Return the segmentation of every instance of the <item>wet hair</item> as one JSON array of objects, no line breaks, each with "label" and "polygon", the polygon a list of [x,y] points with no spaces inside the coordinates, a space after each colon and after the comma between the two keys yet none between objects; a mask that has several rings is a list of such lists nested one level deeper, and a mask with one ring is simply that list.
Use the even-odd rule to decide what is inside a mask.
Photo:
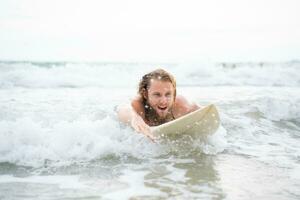
[{"label": "wet hair", "polygon": [[162,69],[157,69],[144,75],[140,81],[139,84],[138,92],[142,99],[142,102],[145,106],[147,101],[144,96],[143,94],[145,90],[146,91],[150,88],[151,80],[157,80],[170,82],[173,85],[174,89],[174,99],[175,101],[176,93],[176,83],[175,79],[171,74],[166,71]]}]

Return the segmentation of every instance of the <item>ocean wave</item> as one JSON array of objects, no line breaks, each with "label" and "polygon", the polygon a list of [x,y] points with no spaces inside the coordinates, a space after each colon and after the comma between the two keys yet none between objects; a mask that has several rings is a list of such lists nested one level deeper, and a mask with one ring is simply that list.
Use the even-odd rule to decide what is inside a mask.
[{"label": "ocean wave", "polygon": [[287,99],[283,100],[272,98],[263,98],[265,99],[261,99],[261,103],[258,105],[258,109],[266,118],[274,121],[287,120],[299,120],[300,118],[300,100],[291,99]]},{"label": "ocean wave", "polygon": [[266,120],[275,122],[284,121],[300,121],[300,99],[295,98],[287,96],[281,98],[277,97],[273,97],[272,95],[267,96],[269,97],[264,97],[258,98],[254,100],[248,100],[250,101],[236,103],[236,105],[243,106],[239,110],[241,116],[245,116],[255,120],[268,119]]},{"label": "ocean wave", "polygon": [[0,88],[20,87],[37,88],[78,87],[135,87],[143,74],[157,68],[163,67],[175,75],[179,86],[229,86],[288,86],[295,87],[300,86],[300,62],[272,63],[219,63],[215,64],[209,63],[203,63],[191,64],[187,63],[171,64],[161,64],[115,63],[82,63],[60,62],[0,62]]},{"label": "ocean wave", "polygon": [[29,118],[19,118],[14,121],[0,121],[0,162],[7,162],[20,165],[37,166],[44,165],[45,160],[54,161],[58,163],[77,161],[88,161],[110,154],[136,154],[132,149],[141,147],[146,148],[144,144],[146,141],[141,135],[135,134],[126,129],[121,132],[117,122],[108,117],[101,120],[94,121],[87,119],[78,119],[74,121],[61,121],[54,124],[48,125],[33,120]]},{"label": "ocean wave", "polygon": [[198,65],[189,70],[185,70],[185,72],[181,78],[182,82],[187,85],[210,86],[293,86],[300,86],[300,76],[298,75],[300,71],[300,63],[294,63],[287,62],[289,63],[219,63],[219,64],[197,67]]},{"label": "ocean wave", "polygon": [[20,165],[35,167],[39,167],[47,165],[62,166],[80,162],[87,162],[113,155],[115,157],[126,157],[130,156],[139,159],[148,159],[163,155],[168,155],[175,151],[183,154],[187,154],[196,150],[207,154],[215,154],[224,150],[224,142],[220,142],[220,137],[223,138],[224,130],[209,139],[207,143],[199,142],[189,141],[193,148],[184,149],[174,143],[186,145],[183,140],[166,142],[161,140],[153,143],[141,134],[137,134],[127,127],[123,127],[115,120],[107,116],[100,120],[92,120],[83,118],[72,121],[61,121],[54,124],[49,124],[34,120],[30,118],[19,118],[12,121],[4,120],[0,121],[0,163],[10,163]]}]

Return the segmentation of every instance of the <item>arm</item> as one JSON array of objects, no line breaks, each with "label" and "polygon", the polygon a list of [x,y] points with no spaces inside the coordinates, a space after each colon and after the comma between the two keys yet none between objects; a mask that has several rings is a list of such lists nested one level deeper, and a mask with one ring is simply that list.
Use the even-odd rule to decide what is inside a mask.
[{"label": "arm", "polygon": [[136,131],[143,134],[147,137],[153,141],[154,141],[155,138],[154,137],[151,133],[150,128],[144,121],[142,117],[139,115],[137,113],[133,108],[132,106],[128,105],[120,105],[122,106],[118,106],[117,111],[118,117],[121,122],[130,126]]}]

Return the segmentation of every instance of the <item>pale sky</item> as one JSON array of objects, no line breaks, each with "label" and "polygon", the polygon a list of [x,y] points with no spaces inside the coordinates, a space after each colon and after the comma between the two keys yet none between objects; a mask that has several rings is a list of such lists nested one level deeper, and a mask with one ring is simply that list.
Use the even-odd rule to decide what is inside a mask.
[{"label": "pale sky", "polygon": [[205,61],[286,61],[300,58],[300,0],[199,0],[195,1],[185,0],[180,1],[172,0],[109,0],[105,1],[99,0],[0,0],[0,60],[75,61],[101,61],[124,62],[170,62]]}]

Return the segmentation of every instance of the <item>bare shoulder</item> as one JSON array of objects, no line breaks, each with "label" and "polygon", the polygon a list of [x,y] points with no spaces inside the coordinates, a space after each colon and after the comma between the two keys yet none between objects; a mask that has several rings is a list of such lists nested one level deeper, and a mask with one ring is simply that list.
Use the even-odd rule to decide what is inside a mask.
[{"label": "bare shoulder", "polygon": [[177,118],[184,115],[196,110],[200,108],[199,107],[197,104],[189,102],[184,96],[178,95],[176,98],[175,102],[174,111],[175,117]]},{"label": "bare shoulder", "polygon": [[140,96],[136,96],[131,102],[131,104],[132,108],[136,111],[135,112],[141,116],[144,116],[144,108],[142,104],[142,101]]}]

